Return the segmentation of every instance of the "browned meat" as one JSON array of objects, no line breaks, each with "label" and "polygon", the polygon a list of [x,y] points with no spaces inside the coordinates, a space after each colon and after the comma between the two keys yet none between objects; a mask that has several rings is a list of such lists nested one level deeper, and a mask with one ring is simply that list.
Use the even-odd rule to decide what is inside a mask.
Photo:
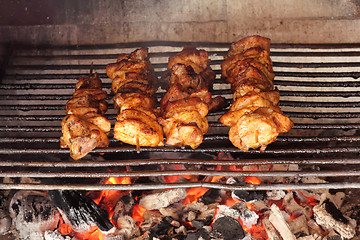
[{"label": "browned meat", "polygon": [[157,121],[156,100],[154,96],[155,92],[153,85],[155,81],[155,74],[148,57],[148,52],[147,48],[142,48],[136,50],[129,54],[120,54],[116,63],[112,63],[107,66],[107,75],[112,81],[112,91],[115,95],[114,99],[114,107],[120,110],[116,120],[114,128],[114,138],[128,144],[139,146],[148,146],[152,147],[164,145],[163,136],[163,130]]},{"label": "browned meat", "polygon": [[224,61],[221,65],[222,76],[231,86],[234,101],[229,110],[218,120],[225,125],[230,127],[229,138],[233,145],[247,152],[251,148],[255,149],[260,147],[261,151],[265,150],[266,146],[275,141],[279,133],[283,133],[288,131],[293,127],[293,123],[288,117],[284,116],[278,105],[280,96],[278,91],[274,89],[273,81],[274,77],[272,66],[272,62],[269,56],[270,46],[270,39],[257,36],[252,36],[243,39],[235,43],[231,44],[228,54],[224,57]]},{"label": "browned meat", "polygon": [[211,101],[211,94],[209,91],[212,87],[215,78],[215,74],[209,66],[209,62],[208,53],[204,50],[198,50],[193,47],[185,47],[182,51],[175,55],[169,58],[168,67],[168,71],[164,74],[163,79],[169,85],[169,89],[160,102],[160,106],[162,117],[158,119],[163,128],[167,144],[177,146],[189,146],[196,149],[202,142],[203,138],[203,134],[207,133],[208,129],[208,123],[206,117],[209,110],[209,105]]},{"label": "browned meat", "polygon": [[111,128],[110,120],[103,116],[107,110],[107,103],[105,100],[108,94],[101,89],[101,81],[96,73],[88,78],[83,77],[78,79],[78,83],[76,85],[76,90],[71,99],[66,104],[66,116],[62,121],[62,134],[60,147],[65,148],[70,148],[70,155],[73,159],[77,160],[84,157],[96,147],[106,147],[110,144],[107,135]]}]

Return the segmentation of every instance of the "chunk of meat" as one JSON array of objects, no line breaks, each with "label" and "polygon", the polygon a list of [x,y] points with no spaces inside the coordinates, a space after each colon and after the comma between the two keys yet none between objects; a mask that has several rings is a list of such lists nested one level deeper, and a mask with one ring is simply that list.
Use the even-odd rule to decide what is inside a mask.
[{"label": "chunk of meat", "polygon": [[68,115],[61,121],[62,129],[61,145],[65,148],[65,146],[70,148],[70,156],[75,160],[82,158],[86,155],[91,151],[97,147],[108,147],[109,141],[106,134],[98,126],[80,118],[74,115]]}]

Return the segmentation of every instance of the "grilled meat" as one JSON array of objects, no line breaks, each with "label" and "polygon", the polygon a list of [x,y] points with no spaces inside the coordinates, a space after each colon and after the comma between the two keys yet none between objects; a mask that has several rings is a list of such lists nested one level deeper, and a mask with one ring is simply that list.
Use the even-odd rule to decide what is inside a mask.
[{"label": "grilled meat", "polygon": [[279,134],[287,132],[293,127],[293,122],[287,117],[283,115],[278,105],[280,96],[278,91],[274,89],[273,81],[274,77],[272,66],[272,62],[269,56],[270,46],[270,39],[257,36],[250,36],[231,44],[230,48],[221,65],[222,78],[231,84],[234,102],[231,106],[229,111],[218,120],[223,124],[230,127],[229,138],[233,145],[247,152],[251,148],[255,149],[260,147],[261,152],[265,150],[268,144],[274,142]]},{"label": "grilled meat", "polygon": [[62,148],[70,148],[70,155],[73,159],[77,160],[84,157],[96,147],[106,147],[110,144],[107,135],[111,128],[110,122],[104,115],[107,110],[107,103],[105,100],[107,97],[107,93],[101,89],[101,81],[96,73],[88,78],[79,78],[76,84],[76,90],[71,99],[66,104],[66,115],[62,121],[62,136],[60,140]]},{"label": "grilled meat", "polygon": [[[203,136],[208,130],[209,126],[206,116],[209,111],[209,105],[211,101],[211,93],[208,91],[211,90],[215,78],[215,74],[209,66],[209,62],[208,53],[204,50],[197,50],[196,48],[186,46],[181,52],[169,58],[168,66],[168,70],[163,76],[163,81],[168,82],[169,88],[160,103],[160,108],[162,116],[158,120],[163,127],[164,133],[166,137],[166,142],[168,145],[181,146],[189,146],[194,149],[198,147],[203,142]],[[213,102],[213,106],[222,102],[218,100]]]},{"label": "grilled meat", "polygon": [[114,107],[119,110],[114,128],[114,138],[128,144],[140,146],[148,146],[152,147],[164,145],[163,136],[163,131],[157,120],[156,100],[154,96],[156,90],[153,86],[155,79],[155,74],[148,57],[148,48],[142,48],[136,50],[129,54],[120,54],[116,63],[108,64],[106,71],[108,76],[112,81],[112,93],[116,94],[114,98]]}]

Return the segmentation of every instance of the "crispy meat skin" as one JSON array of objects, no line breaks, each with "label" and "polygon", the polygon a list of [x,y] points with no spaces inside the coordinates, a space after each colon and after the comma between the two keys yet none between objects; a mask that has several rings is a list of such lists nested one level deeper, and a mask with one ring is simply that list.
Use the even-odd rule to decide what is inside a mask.
[{"label": "crispy meat skin", "polygon": [[129,54],[120,54],[117,59],[117,63],[112,63],[107,66],[107,75],[112,81],[112,91],[115,95],[114,99],[114,107],[119,110],[114,128],[114,138],[126,143],[133,145],[154,147],[164,145],[163,136],[163,130],[157,121],[156,100],[154,96],[155,90],[153,86],[155,79],[155,75],[154,70],[149,60],[147,48],[139,48]]},{"label": "crispy meat skin", "polygon": [[179,64],[179,63],[186,66],[191,66],[194,71],[196,74],[200,74],[202,72],[207,68],[210,61],[208,57],[208,53],[204,50],[203,49],[199,50],[194,47],[190,46],[185,46],[182,51],[173,56],[170,57],[168,63],[168,69],[172,69],[172,68],[175,64]]},{"label": "crispy meat skin", "polygon": [[60,139],[60,146],[63,148],[70,148],[70,155],[73,159],[77,160],[84,157],[96,147],[106,147],[110,144],[107,135],[111,128],[110,121],[102,115],[107,111],[107,103],[105,100],[107,97],[107,93],[101,90],[101,81],[96,73],[88,78],[79,78],[75,87],[76,90],[71,99],[66,104],[66,115],[61,123],[62,127],[62,136]]},{"label": "crispy meat skin", "polygon": [[75,160],[81,159],[90,152],[97,147],[106,147],[110,144],[107,136],[101,128],[94,124],[86,120],[81,119],[74,115],[67,115],[63,120],[61,124],[62,125],[62,129],[61,146],[65,146],[70,148],[70,156]]},{"label": "crispy meat skin", "polygon": [[287,117],[283,115],[278,105],[280,96],[278,91],[274,89],[273,81],[274,77],[272,66],[272,62],[269,56],[270,46],[270,39],[257,36],[250,36],[231,44],[230,48],[221,65],[222,78],[232,85],[231,86],[234,101],[228,112],[223,115],[219,120],[223,124],[230,127],[229,134],[229,138],[233,145],[247,152],[251,148],[255,149],[260,147],[260,151],[264,151],[269,143],[274,142],[279,134],[289,131],[293,126],[293,122]]}]

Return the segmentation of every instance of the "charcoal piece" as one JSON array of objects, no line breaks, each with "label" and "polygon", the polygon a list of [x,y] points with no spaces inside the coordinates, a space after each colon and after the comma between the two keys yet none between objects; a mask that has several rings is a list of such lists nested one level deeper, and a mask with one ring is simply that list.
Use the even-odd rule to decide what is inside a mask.
[{"label": "charcoal piece", "polygon": [[114,227],[110,220],[107,212],[99,207],[93,200],[77,191],[67,190],[49,190],[48,194],[52,202],[59,210],[65,222],[72,227],[73,230],[79,232],[89,231],[92,226],[98,226],[100,230],[106,232],[110,230]]},{"label": "charcoal piece", "polygon": [[210,226],[211,223],[213,219],[213,216],[208,216],[204,219],[198,219],[191,221],[191,225],[197,229],[200,229],[205,226]]},{"label": "charcoal piece", "polygon": [[119,217],[127,215],[131,215],[133,208],[135,204],[135,201],[131,193],[120,198],[116,205],[115,204],[114,213],[112,219],[116,222]]},{"label": "charcoal piece", "polygon": [[325,210],[336,220],[341,222],[345,224],[348,224],[349,222],[349,220],[345,218],[341,211],[328,199],[326,199],[323,203],[325,207]]},{"label": "charcoal piece", "polygon": [[198,200],[202,202],[205,204],[219,203],[223,201],[223,198],[225,194],[224,190],[217,189],[211,188]]},{"label": "charcoal piece", "polygon": [[245,202],[249,202],[254,201],[264,200],[266,195],[266,191],[252,191],[240,190],[236,190],[232,192],[232,197],[235,199],[240,200]]},{"label": "charcoal piece", "polygon": [[45,192],[39,191],[28,191],[22,190],[15,193],[10,202],[9,208],[9,212],[13,222],[16,228],[19,232],[20,238],[29,239],[41,239],[41,237],[46,230],[52,230],[56,228],[58,224],[59,220],[59,213],[56,208],[53,206]]},{"label": "charcoal piece", "polygon": [[173,227],[172,223],[174,219],[171,217],[165,216],[160,222],[150,229],[148,230],[156,236],[165,235],[168,231],[169,229],[173,228]]},{"label": "charcoal piece", "polygon": [[197,231],[193,232],[188,232],[187,236],[186,236],[185,240],[198,240],[200,239],[205,240],[209,240],[211,239],[208,232],[203,228],[198,229]]},{"label": "charcoal piece", "polygon": [[240,240],[244,238],[245,237],[245,233],[239,221],[235,219],[231,218],[233,217],[224,216],[217,219],[213,224],[213,230],[219,233],[220,233],[221,237],[219,238],[226,240]]}]

